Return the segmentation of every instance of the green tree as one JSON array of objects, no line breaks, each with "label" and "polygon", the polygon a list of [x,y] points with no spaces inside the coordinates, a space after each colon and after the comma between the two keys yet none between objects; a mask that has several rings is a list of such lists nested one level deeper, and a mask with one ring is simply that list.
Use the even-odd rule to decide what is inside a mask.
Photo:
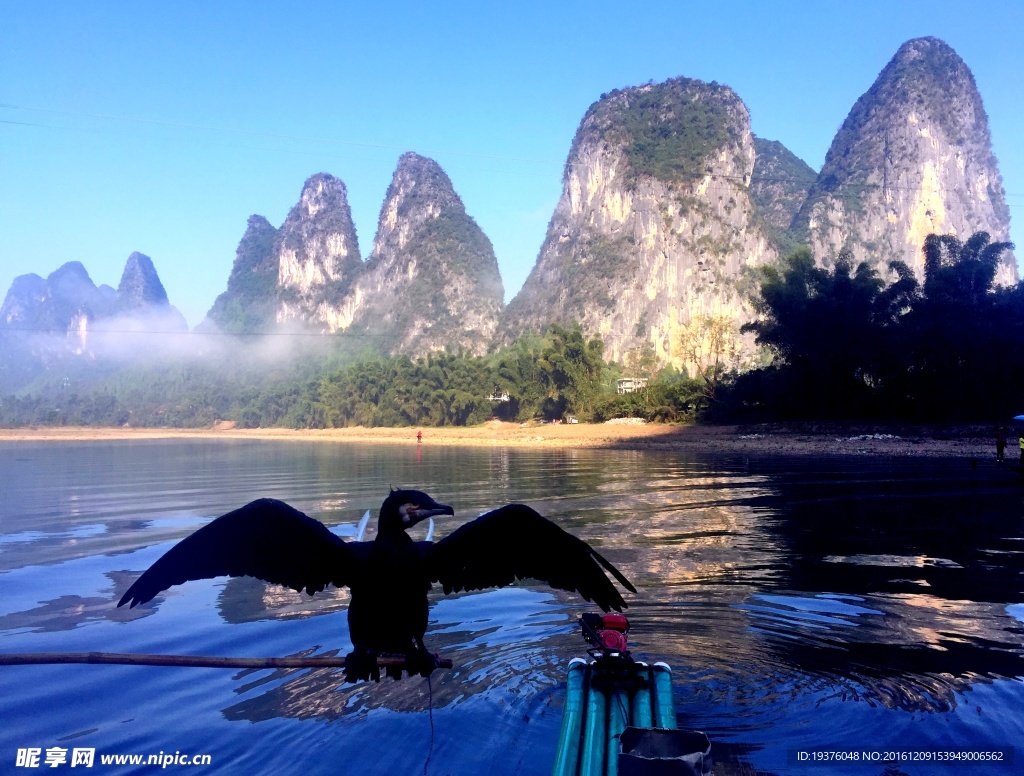
[{"label": "green tree", "polygon": [[546,389],[546,399],[542,406],[543,416],[548,419],[558,419],[569,413],[589,418],[593,413],[600,390],[603,367],[603,343],[597,338],[587,341],[579,324],[574,324],[570,330],[556,324],[551,326],[544,340],[545,346],[538,361],[541,380]]},{"label": "green tree", "polygon": [[[791,415],[852,416],[868,412],[879,389],[883,365],[878,356],[886,350],[895,325],[905,312],[899,308],[913,295],[914,284],[908,267],[897,261],[890,265],[900,284],[895,292],[885,293],[883,279],[865,262],[854,268],[848,254],[841,254],[831,271],[816,265],[809,250],[802,247],[786,258],[781,268],[765,267],[759,294],[754,303],[760,319],[744,326],[744,330],[756,332],[758,343],[770,349],[776,360],[770,372],[776,374],[776,382],[787,386],[784,392],[772,392],[783,405],[775,408]],[[763,373],[752,380],[763,380]]]},{"label": "green tree", "polygon": [[1006,335],[1014,330],[1015,312],[1012,294],[994,292],[995,275],[1002,255],[1013,247],[1011,243],[990,241],[988,233],[978,232],[963,242],[952,235],[928,235],[923,246],[925,275],[923,293],[906,320],[905,378],[900,399],[906,410],[924,418],[959,419],[978,417],[978,413],[1008,411],[1011,402],[1005,394],[1005,376],[1014,366],[1006,358],[1020,347]]}]

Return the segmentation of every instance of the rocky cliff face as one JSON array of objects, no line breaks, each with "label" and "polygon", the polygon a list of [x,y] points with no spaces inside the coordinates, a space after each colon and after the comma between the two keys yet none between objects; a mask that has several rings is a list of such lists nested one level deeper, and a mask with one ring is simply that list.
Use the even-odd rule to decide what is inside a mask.
[{"label": "rocky cliff face", "polygon": [[746,107],[728,87],[683,78],[612,92],[590,107],[575,136],[563,176],[563,191],[533,271],[505,314],[502,331],[505,341],[525,331],[542,330],[548,323],[578,320],[585,330],[602,334],[607,357],[620,360],[631,352],[651,347],[660,361],[701,368],[718,356],[734,358],[741,349],[750,352],[750,342],[742,348],[737,328],[752,314],[746,305],[745,270],[777,258],[749,190],[756,155]]},{"label": "rocky cliff face", "polygon": [[275,249],[277,231],[262,215],[252,215],[248,220],[247,228],[236,250],[236,255],[225,292],[218,296],[207,317],[222,331],[233,333],[254,333],[267,330],[275,321],[280,301],[277,290],[279,269]]},{"label": "rocky cliff face", "polygon": [[400,159],[381,210],[374,249],[349,301],[346,313],[354,330],[365,332],[384,341],[390,351],[420,354],[448,347],[478,353],[485,352],[495,332],[503,301],[503,286],[491,243],[465,209],[447,176],[435,161],[408,152]]},{"label": "rocky cliff face", "polygon": [[[952,233],[964,238],[977,231],[988,231],[994,241],[1009,240],[1009,213],[990,139],[987,117],[971,71],[950,47],[936,38],[920,38],[904,43],[867,92],[857,101],[835,138],[817,180],[793,225],[806,238],[819,261],[829,264],[843,247],[851,250],[855,261],[867,261],[884,273],[888,261],[901,258],[923,279],[922,244],[929,233]],[[1016,260],[1008,253],[998,272],[997,283],[1008,284],[1017,280]]]},{"label": "rocky cliff face", "polygon": [[345,185],[341,180],[325,173],[319,173],[309,178],[303,186],[298,203],[292,208],[281,227],[277,230],[261,215],[250,216],[245,233],[239,243],[226,291],[219,295],[201,326],[204,330],[210,321],[220,330],[233,333],[256,333],[269,331],[277,324],[290,324],[326,333],[345,328],[348,323],[341,311],[363,267]]},{"label": "rocky cliff face", "polygon": [[[989,232],[994,240],[1007,240],[1009,218],[983,110],[971,73],[943,42],[928,37],[906,43],[848,115],[819,175],[779,143],[752,138],[746,107],[729,88],[684,78],[611,92],[590,107],[575,135],[563,176],[563,191],[532,274],[508,308],[501,313],[501,282],[490,243],[467,213],[444,172],[432,161],[410,153],[402,157],[382,208],[371,257],[361,263],[343,183],[325,174],[307,180],[299,202],[278,231],[260,217],[251,218],[226,290],[209,315],[228,330],[260,331],[271,322],[296,322],[323,332],[349,332],[382,351],[418,355],[450,345],[477,352],[555,323],[580,322],[586,331],[602,335],[608,357],[621,361],[650,350],[660,362],[700,369],[722,359],[740,367],[753,352],[752,339],[738,336],[739,326],[753,315],[746,301],[756,282],[749,271],[802,243],[810,244],[819,261],[829,265],[844,248],[884,272],[890,259],[903,259],[922,276],[921,246],[927,234]],[[1016,260],[1008,254],[997,281],[1011,283],[1017,278]]]},{"label": "rocky cliff face", "polygon": [[496,259],[489,241],[466,211],[445,172],[433,161],[409,152],[401,157],[381,211],[373,252],[365,264],[361,261],[344,183],[330,175],[318,174],[306,181],[300,200],[277,231],[262,216],[252,216],[238,248],[227,291],[217,299],[208,317],[223,330],[239,332],[266,331],[267,324],[293,322],[325,333],[344,332],[381,351],[417,356],[448,347],[484,352],[496,328],[503,292]]},{"label": "rocky cliff face", "polygon": [[299,202],[290,212],[277,234],[274,248],[278,269],[277,285],[281,300],[276,316],[277,322],[298,321],[328,332],[339,328],[333,311],[345,297],[362,266],[356,233],[347,199],[347,191],[342,181],[329,175],[320,173],[307,180],[301,193]]}]

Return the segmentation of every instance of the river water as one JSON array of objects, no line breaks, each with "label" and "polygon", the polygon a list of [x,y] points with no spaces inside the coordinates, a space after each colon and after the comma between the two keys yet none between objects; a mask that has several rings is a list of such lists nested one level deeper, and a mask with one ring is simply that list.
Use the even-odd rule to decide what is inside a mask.
[{"label": "river water", "polygon": [[[718,773],[950,773],[934,764],[811,767],[798,764],[796,752],[812,749],[1011,750],[1018,763],[968,767],[971,774],[1024,772],[1024,713],[1024,490],[1018,477],[989,462],[861,458],[791,459],[591,450],[504,450],[271,442],[103,442],[0,444],[0,650],[141,652],[251,656],[347,653],[346,592],[331,590],[312,598],[246,578],[189,582],[132,611],[114,608],[125,588],[171,545],[210,519],[261,495],[283,499],[348,536],[365,509],[377,509],[390,484],[421,488],[457,510],[437,523],[439,537],[492,506],[524,501],[593,545],[632,579],[640,593],[628,597],[634,654],[672,665],[679,726],[704,730],[712,740]],[[560,726],[566,663],[585,651],[576,621],[586,602],[539,585],[445,597],[433,592],[428,644],[455,662],[432,678],[345,686],[339,672],[96,666],[0,667],[0,772],[31,772],[17,767],[18,750],[63,748],[69,751],[93,749],[101,773],[155,772],[161,769],[100,766],[101,754],[210,754],[211,765],[187,769],[197,773],[526,774],[549,773]]]}]

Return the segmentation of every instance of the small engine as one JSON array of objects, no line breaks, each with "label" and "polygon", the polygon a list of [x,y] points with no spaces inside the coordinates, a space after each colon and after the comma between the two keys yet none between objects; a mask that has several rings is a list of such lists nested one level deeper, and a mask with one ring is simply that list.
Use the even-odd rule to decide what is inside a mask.
[{"label": "small engine", "polygon": [[590,652],[596,657],[595,652],[604,657],[628,656],[627,635],[629,628],[629,622],[625,615],[614,613],[604,614],[592,613],[584,613],[581,618],[581,625],[585,641],[595,646]]}]

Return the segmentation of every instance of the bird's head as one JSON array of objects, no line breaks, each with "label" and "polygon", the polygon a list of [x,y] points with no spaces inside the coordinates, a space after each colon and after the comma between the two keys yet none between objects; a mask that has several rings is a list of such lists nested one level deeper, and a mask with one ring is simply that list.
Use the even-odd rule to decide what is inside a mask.
[{"label": "bird's head", "polygon": [[393,489],[381,506],[378,527],[378,533],[395,530],[405,531],[425,519],[442,514],[454,515],[454,508],[437,502],[427,494],[416,490]]}]

